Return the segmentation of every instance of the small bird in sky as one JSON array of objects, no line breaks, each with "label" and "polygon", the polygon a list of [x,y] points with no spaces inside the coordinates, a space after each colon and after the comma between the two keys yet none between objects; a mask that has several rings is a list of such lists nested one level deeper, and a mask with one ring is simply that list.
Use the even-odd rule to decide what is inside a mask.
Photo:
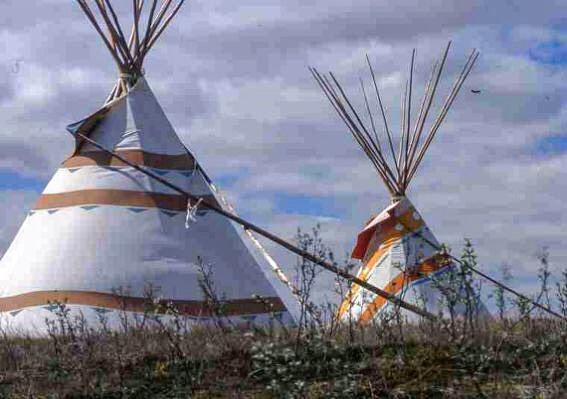
[{"label": "small bird in sky", "polygon": [[12,72],[15,74],[19,73],[21,69],[21,65],[23,62],[23,60],[21,59],[17,59],[19,60],[16,60],[12,67]]},{"label": "small bird in sky", "polygon": [[471,89],[471,92],[475,94],[480,94],[481,92],[481,90],[479,90]]}]

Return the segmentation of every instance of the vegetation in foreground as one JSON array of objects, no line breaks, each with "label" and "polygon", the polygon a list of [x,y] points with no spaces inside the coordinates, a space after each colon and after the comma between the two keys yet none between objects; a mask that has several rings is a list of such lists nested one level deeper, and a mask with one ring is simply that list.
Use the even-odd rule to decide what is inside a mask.
[{"label": "vegetation in foreground", "polygon": [[[456,299],[447,288],[447,316],[441,322],[423,321],[416,323],[406,323],[397,308],[391,309],[371,324],[363,326],[352,323],[338,323],[332,316],[336,310],[332,305],[317,307],[309,300],[317,275],[317,268],[308,262],[299,259],[297,266],[298,284],[300,289],[301,317],[293,328],[279,324],[276,316],[270,325],[241,327],[232,325],[222,314],[222,302],[211,291],[210,273],[203,273],[203,293],[219,315],[211,325],[188,329],[188,320],[171,308],[166,309],[169,318],[157,316],[165,309],[155,309],[163,305],[149,296],[148,310],[141,323],[124,322],[119,332],[86,324],[84,319],[71,316],[64,304],[59,304],[55,319],[49,323],[49,336],[44,338],[14,337],[4,330],[0,335],[0,397],[21,398],[377,398],[562,398],[567,396],[567,324],[559,320],[544,316],[525,301],[508,298],[499,290],[491,292],[498,311],[491,320],[479,316],[476,304],[481,286],[474,280],[465,266],[477,262],[471,247],[468,243],[461,259],[464,263],[450,279],[454,289],[469,293]],[[546,254],[540,257],[541,292],[534,299],[567,315],[567,271],[561,281],[551,288],[548,258]],[[303,247],[328,258],[332,257],[314,230],[313,234],[299,234],[298,241]],[[463,316],[453,317],[452,309],[462,300],[467,310]],[[337,280],[336,290],[344,292],[345,286]]]}]

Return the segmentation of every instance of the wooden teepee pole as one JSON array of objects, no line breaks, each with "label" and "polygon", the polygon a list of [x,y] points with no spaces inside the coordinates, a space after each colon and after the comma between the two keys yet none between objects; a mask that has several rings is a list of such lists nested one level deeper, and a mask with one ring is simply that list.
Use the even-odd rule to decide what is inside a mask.
[{"label": "wooden teepee pole", "polygon": [[442,109],[430,131],[426,140],[426,141],[420,151],[417,159],[410,174],[409,179],[411,180],[429,147],[439,128],[451,107],[454,100],[459,92],[461,87],[471,70],[479,54],[475,48],[471,53],[459,76],[455,82],[449,95],[446,99]]},{"label": "wooden teepee pole", "polygon": [[111,54],[117,65],[119,70],[122,72],[126,71],[126,66],[116,50],[116,46],[111,43],[102,30],[94,15],[85,0],[76,0],[95,29],[103,41],[105,45]]},{"label": "wooden teepee pole", "polygon": [[393,184],[388,177],[382,166],[373,154],[364,141],[357,130],[356,124],[352,120],[349,115],[337,94],[333,89],[331,84],[325,77],[321,76],[315,68],[309,68],[315,79],[337,114],[347,127],[352,135],[375,167],[388,190],[393,196],[396,191]]},{"label": "wooden teepee pole", "polygon": [[336,86],[339,90],[344,100],[348,105],[351,111],[355,117],[357,122],[360,127],[359,131],[363,132],[368,139],[367,141],[369,145],[373,152],[380,162],[384,169],[391,178],[395,181],[395,177],[390,169],[383,156],[374,143],[371,135],[366,128],[364,124],[349,99],[344,90],[331,71],[329,74],[333,80]]},{"label": "wooden teepee pole", "polygon": [[97,3],[103,4],[105,3],[109,11],[111,16],[114,23],[110,20],[106,11],[101,8],[101,13],[105,19],[106,22],[113,30],[118,39],[125,57],[128,60],[130,69],[134,67],[134,61],[129,48],[124,34],[122,30],[121,25],[115,12],[113,7],[109,0],[97,0]]},{"label": "wooden teepee pole", "polygon": [[431,107],[443,70],[447,57],[451,45],[451,41],[449,41],[445,49],[441,60],[440,65],[435,76],[435,80],[433,84],[423,112],[423,115],[420,122],[419,120],[416,125],[414,137],[410,150],[409,171],[408,180],[408,184],[411,179],[410,175],[412,174],[411,171],[414,167],[414,158],[416,154],[425,123]]},{"label": "wooden teepee pole", "polygon": [[176,15],[185,1],[186,0],[180,0],[180,1],[174,9],[167,18],[166,18],[161,27],[153,36],[147,47],[145,48],[144,53],[145,54],[150,50],[168,26],[172,20]]},{"label": "wooden teepee pole", "polygon": [[370,123],[369,127],[362,119],[333,73],[329,72],[330,80],[326,75],[322,75],[314,68],[309,68],[315,79],[339,116],[348,128],[350,132],[375,167],[390,193],[395,196],[404,195],[411,180],[415,174],[439,128],[450,109],[461,87],[471,70],[478,56],[478,52],[473,50],[455,82],[440,111],[428,133],[423,144],[420,143],[427,118],[431,108],[447,57],[452,42],[448,42],[440,61],[435,64],[428,79],[416,122],[412,125],[413,86],[416,49],[412,51],[409,73],[401,99],[401,110],[400,117],[401,121],[400,136],[396,141],[396,150],[394,150],[394,141],[388,123],[378,87],[376,77],[368,56],[366,57],[378,101],[378,109],[382,116],[391,154],[392,162],[386,159],[370,107],[363,80],[359,79],[365,107]]},{"label": "wooden teepee pole", "polygon": [[344,120],[352,135],[365,153],[374,166],[390,193],[393,194],[397,191],[394,184],[389,177],[383,166],[373,152],[371,148],[363,138],[361,133],[356,125],[346,110],[337,94],[331,89],[328,87],[332,87],[329,81],[325,81],[325,84],[333,101],[337,104],[337,109],[340,115],[344,115],[343,120]]},{"label": "wooden teepee pole", "polygon": [[379,137],[376,128],[374,121],[374,119],[370,108],[368,99],[362,78],[359,78],[360,83],[365,103],[366,108],[369,118],[371,122],[371,126],[374,133],[375,139],[379,150],[382,154],[382,150]]},{"label": "wooden teepee pole", "polygon": [[318,265],[331,272],[371,292],[404,309],[433,321],[437,320],[436,316],[426,310],[407,302],[393,294],[387,292],[359,278],[329,262],[295,246],[282,238],[233,214],[214,203],[199,197],[188,192],[173,184],[162,177],[149,170],[129,161],[117,153],[106,148],[97,142],[82,133],[78,131],[76,135],[105,153],[120,160],[134,169],[170,188],[176,192],[183,195],[189,201],[194,204],[198,203],[203,207],[211,210],[220,215],[229,219],[245,228],[254,232],[311,262]]},{"label": "wooden teepee pole", "polygon": [[405,130],[404,151],[404,160],[403,164],[401,180],[400,184],[404,192],[407,185],[407,179],[409,143],[410,139],[411,118],[412,96],[414,65],[416,50],[413,48],[410,66],[409,79],[408,93],[407,104],[407,110]]},{"label": "wooden teepee pole", "polygon": [[398,176],[400,172],[398,168],[397,158],[396,157],[394,148],[392,135],[390,131],[389,126],[387,121],[386,112],[382,102],[374,71],[374,70],[367,54],[366,57],[372,79],[375,90],[375,93],[377,98],[380,111],[384,125],[388,140],[392,158],[398,174]]},{"label": "wooden teepee pole", "polygon": [[142,58],[148,48],[149,43],[154,35],[154,34],[171,4],[173,0],[163,0],[159,11],[157,15],[151,24],[149,32],[144,39],[144,41],[142,44]]},{"label": "wooden teepee pole", "polygon": [[418,133],[423,129],[423,125],[427,116],[426,106],[431,96],[431,92],[434,78],[438,67],[438,63],[435,63],[433,67],[428,81],[425,88],[424,94],[422,99],[418,116],[414,129],[409,147],[409,151],[408,170],[404,173],[408,174],[411,167],[412,162],[414,154],[414,147],[417,143],[418,136],[417,138]]},{"label": "wooden teepee pole", "polygon": [[142,40],[142,47],[144,47],[146,42],[150,39],[151,35],[150,34],[152,25],[154,21],[154,17],[157,6],[158,0],[151,0],[152,4],[150,8],[150,13],[147,20],[145,33]]},{"label": "wooden teepee pole", "polygon": [[398,144],[398,163],[397,167],[398,173],[398,185],[401,185],[403,170],[403,159],[404,151],[403,151],[406,132],[406,114],[408,91],[408,82],[406,81],[404,90],[401,102],[401,111],[400,115],[401,119],[400,128],[400,138]]},{"label": "wooden teepee pole", "polygon": [[133,28],[132,29],[134,40],[134,47],[132,52],[135,56],[139,52],[140,39],[139,25],[141,13],[141,4],[139,0],[132,0],[134,16]]}]

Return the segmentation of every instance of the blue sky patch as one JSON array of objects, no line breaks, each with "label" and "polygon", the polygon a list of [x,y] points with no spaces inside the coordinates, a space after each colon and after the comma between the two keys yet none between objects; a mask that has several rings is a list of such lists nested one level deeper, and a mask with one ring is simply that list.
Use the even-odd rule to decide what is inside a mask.
[{"label": "blue sky patch", "polygon": [[567,43],[558,39],[554,39],[549,41],[543,42],[528,51],[530,59],[543,64],[558,65],[562,65],[567,64]]},{"label": "blue sky patch", "polygon": [[224,189],[232,187],[236,182],[238,180],[238,176],[236,175],[225,174],[218,176],[217,176],[213,179],[213,183],[221,189],[221,190]]},{"label": "blue sky patch", "polygon": [[20,174],[12,170],[8,169],[0,169],[0,190],[33,190],[38,192],[42,191],[46,184],[43,180],[32,177],[27,177]]},{"label": "blue sky patch", "polygon": [[321,197],[290,194],[280,193],[275,196],[275,202],[277,210],[280,212],[288,214],[295,214],[319,216],[332,217],[338,217],[339,213],[334,200],[332,197]]},{"label": "blue sky patch", "polygon": [[535,151],[537,155],[555,155],[567,152],[567,135],[553,135],[551,136],[543,137],[536,142],[535,147]]}]

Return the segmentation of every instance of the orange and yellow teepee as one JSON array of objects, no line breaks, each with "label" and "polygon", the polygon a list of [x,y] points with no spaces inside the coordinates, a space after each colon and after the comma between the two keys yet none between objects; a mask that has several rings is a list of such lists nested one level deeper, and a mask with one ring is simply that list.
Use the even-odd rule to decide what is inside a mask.
[{"label": "orange and yellow teepee", "polygon": [[[367,60],[371,79],[371,87],[375,94],[374,104],[369,100],[364,82],[360,81],[365,106],[363,112],[358,111],[333,73],[323,74],[311,67],[312,74],[335,110],[373,165],[392,198],[391,204],[366,224],[358,236],[352,257],[362,262],[357,277],[403,300],[437,315],[444,308],[443,275],[455,267],[427,226],[423,219],[406,196],[407,189],[421,162],[478,56],[478,52],[473,50],[457,78],[449,94],[425,134],[425,127],[450,47],[449,42],[440,60],[433,69],[430,77],[414,123],[412,123],[412,96],[415,49],[412,55],[409,77],[406,83],[401,113],[402,117],[399,137],[394,139],[382,102],[375,73],[367,56]],[[339,317],[344,320],[350,318],[365,324],[393,304],[353,283],[339,309]],[[384,132],[380,135],[375,122],[379,119],[383,120]]]}]

